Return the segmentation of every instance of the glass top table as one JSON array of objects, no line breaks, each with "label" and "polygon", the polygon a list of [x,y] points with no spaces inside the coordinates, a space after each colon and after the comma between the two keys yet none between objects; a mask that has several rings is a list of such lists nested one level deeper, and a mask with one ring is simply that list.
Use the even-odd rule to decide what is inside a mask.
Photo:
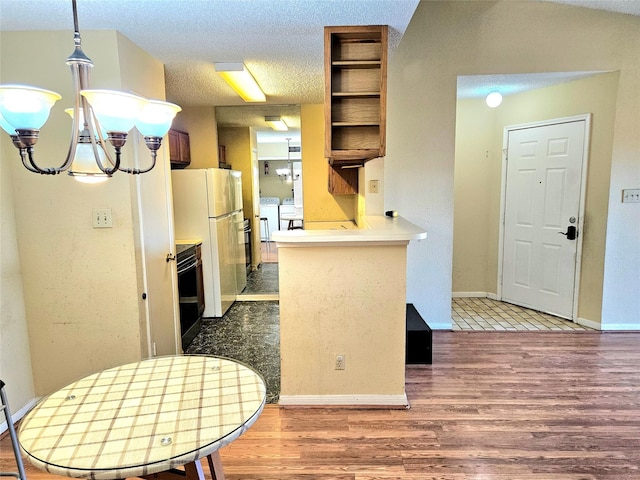
[{"label": "glass top table", "polygon": [[[266,389],[263,379],[251,368],[229,359],[195,355],[179,355],[153,358],[99,372],[69,385],[45,398],[22,420],[18,434],[21,447],[31,462],[37,467],[51,473],[71,477],[102,479],[116,479],[130,477],[142,477],[160,472],[179,474],[188,478],[203,478],[200,459],[207,456],[213,477],[219,480],[224,478],[218,450],[236,439],[257,420],[265,405]],[[175,470],[175,466],[185,465],[184,472]]]}]

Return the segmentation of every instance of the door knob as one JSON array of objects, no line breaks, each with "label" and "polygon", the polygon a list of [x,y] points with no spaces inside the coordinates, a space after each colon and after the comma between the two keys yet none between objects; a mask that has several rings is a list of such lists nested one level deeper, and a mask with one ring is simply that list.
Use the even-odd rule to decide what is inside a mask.
[{"label": "door knob", "polygon": [[577,237],[577,230],[576,226],[571,225],[567,227],[567,232],[558,232],[558,233],[566,236],[568,240],[575,240]]}]

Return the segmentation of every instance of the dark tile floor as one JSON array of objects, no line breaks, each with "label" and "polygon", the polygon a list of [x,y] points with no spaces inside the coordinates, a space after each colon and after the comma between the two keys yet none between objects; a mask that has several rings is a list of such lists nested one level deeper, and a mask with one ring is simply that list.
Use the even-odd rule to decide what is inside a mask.
[{"label": "dark tile floor", "polygon": [[263,263],[258,269],[250,273],[247,278],[247,284],[241,295],[256,294],[278,293],[279,289],[278,264],[276,263]]},{"label": "dark tile floor", "polygon": [[[264,377],[267,388],[267,403],[278,403],[280,388],[279,302],[277,301],[242,301],[241,295],[222,318],[203,318],[200,332],[187,349],[187,353],[217,355],[235,359],[252,367]],[[242,294],[265,294],[278,292],[278,264],[262,264],[261,268],[248,275],[247,286]]]},{"label": "dark tile floor", "polygon": [[250,302],[235,302],[222,318],[203,318],[201,330],[187,349],[186,354],[202,354],[223,356],[237,360],[252,367],[263,376],[267,389],[267,403],[278,403],[280,387],[280,355],[279,332],[279,306],[277,301],[254,301]]}]

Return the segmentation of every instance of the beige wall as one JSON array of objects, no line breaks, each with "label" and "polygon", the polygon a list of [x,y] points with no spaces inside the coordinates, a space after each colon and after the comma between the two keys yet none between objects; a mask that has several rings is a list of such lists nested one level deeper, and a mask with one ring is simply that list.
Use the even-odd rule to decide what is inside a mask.
[{"label": "beige wall", "polygon": [[324,106],[320,104],[308,105],[301,105],[301,148],[303,155],[303,198],[305,223],[332,221],[355,220],[357,205],[357,195],[331,195],[328,191],[328,162],[324,156]]},{"label": "beige wall", "polygon": [[[11,164],[18,161],[17,151],[11,151],[8,136],[0,130],[0,258],[1,262],[0,289],[0,377],[6,384],[6,395],[14,415],[35,398],[27,324],[25,310],[22,277],[16,231],[11,174]],[[6,420],[2,416],[0,423]]]},{"label": "beige wall", "polygon": [[[140,303],[140,248],[135,231],[134,180],[126,174],[117,174],[107,183],[96,185],[83,185],[64,174],[52,177],[29,173],[16,161],[17,152],[2,134],[2,158],[10,158],[16,232],[22,277],[34,383],[36,396],[46,394],[76,378],[112,366],[140,359],[142,355],[141,326],[145,321]],[[72,97],[72,84],[69,70],[64,61],[74,48],[70,32],[2,32],[0,82],[33,84],[59,92],[64,97],[54,108],[36,148],[37,158],[46,166],[62,163],[69,144],[70,120],[64,112]],[[135,78],[138,73],[144,79],[146,65],[137,64],[138,51],[124,56],[120,64],[118,52],[130,46],[115,31],[83,32],[84,49],[96,64],[92,72],[92,87],[135,88],[139,94],[151,96],[161,90],[155,82],[142,91]],[[110,229],[93,229],[92,208],[111,208],[114,226]],[[124,157],[130,159],[133,151],[132,142],[125,147]],[[120,68],[134,69],[123,75]],[[34,61],[25,63],[27,57]]]},{"label": "beige wall", "polygon": [[[405,340],[405,295],[406,245],[379,245],[353,244],[348,246],[326,243],[313,245],[305,244],[279,244],[280,294],[281,401],[296,404],[312,403],[331,404],[379,403],[388,404],[404,398]],[[338,354],[346,356],[346,370],[335,370],[335,358]]]},{"label": "beige wall", "polygon": [[[455,181],[454,201],[455,207],[453,249],[453,276],[452,291],[469,293],[496,292],[495,283],[497,279],[491,276],[497,267],[491,263],[495,259],[492,250],[498,246],[491,240],[491,233],[498,226],[490,221],[495,208],[500,209],[501,148],[495,151],[494,137],[497,129],[494,110],[487,107],[483,99],[458,100],[456,116]],[[497,205],[494,179],[498,178]]]},{"label": "beige wall", "polygon": [[585,79],[506,97],[502,105],[495,109],[488,108],[483,99],[459,100],[457,110],[455,182],[455,209],[453,271],[453,292],[497,292],[498,243],[503,133],[506,126],[588,113],[592,113],[591,144],[589,154],[584,232],[580,232],[583,240],[580,300],[577,314],[581,318],[599,323],[602,304],[606,226],[616,97],[619,74],[615,72],[593,76]]},{"label": "beige wall", "polygon": [[215,107],[185,107],[176,117],[173,126],[177,129],[189,133],[190,139],[191,164],[186,168],[218,168],[218,149],[217,124],[215,116]]},{"label": "beige wall", "polygon": [[428,241],[409,245],[407,298],[433,328],[450,328],[452,274],[456,105],[456,80],[458,75],[526,73],[568,71],[620,71],[613,137],[608,204],[603,305],[603,323],[640,327],[640,300],[634,300],[630,290],[640,291],[640,243],[632,240],[629,225],[638,225],[639,211],[620,203],[620,191],[624,185],[640,185],[637,153],[640,149],[637,127],[640,122],[640,70],[637,59],[640,55],[640,19],[632,16],[541,2],[483,1],[466,2],[424,1],[419,4],[399,47],[390,60],[388,90],[388,111],[387,156],[385,160],[385,205],[391,205],[410,221],[428,230]]}]

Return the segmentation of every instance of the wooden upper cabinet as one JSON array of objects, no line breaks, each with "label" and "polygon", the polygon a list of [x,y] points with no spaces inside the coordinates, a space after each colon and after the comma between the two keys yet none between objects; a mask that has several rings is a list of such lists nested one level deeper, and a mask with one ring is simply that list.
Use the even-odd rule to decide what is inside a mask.
[{"label": "wooden upper cabinet", "polygon": [[190,164],[190,141],[188,133],[172,129],[170,129],[168,133],[169,141],[169,149],[171,168],[184,168]]},{"label": "wooden upper cabinet", "polygon": [[386,102],[388,26],[383,26],[357,26],[325,27],[325,155],[332,164],[364,164],[365,161],[386,155]]}]

